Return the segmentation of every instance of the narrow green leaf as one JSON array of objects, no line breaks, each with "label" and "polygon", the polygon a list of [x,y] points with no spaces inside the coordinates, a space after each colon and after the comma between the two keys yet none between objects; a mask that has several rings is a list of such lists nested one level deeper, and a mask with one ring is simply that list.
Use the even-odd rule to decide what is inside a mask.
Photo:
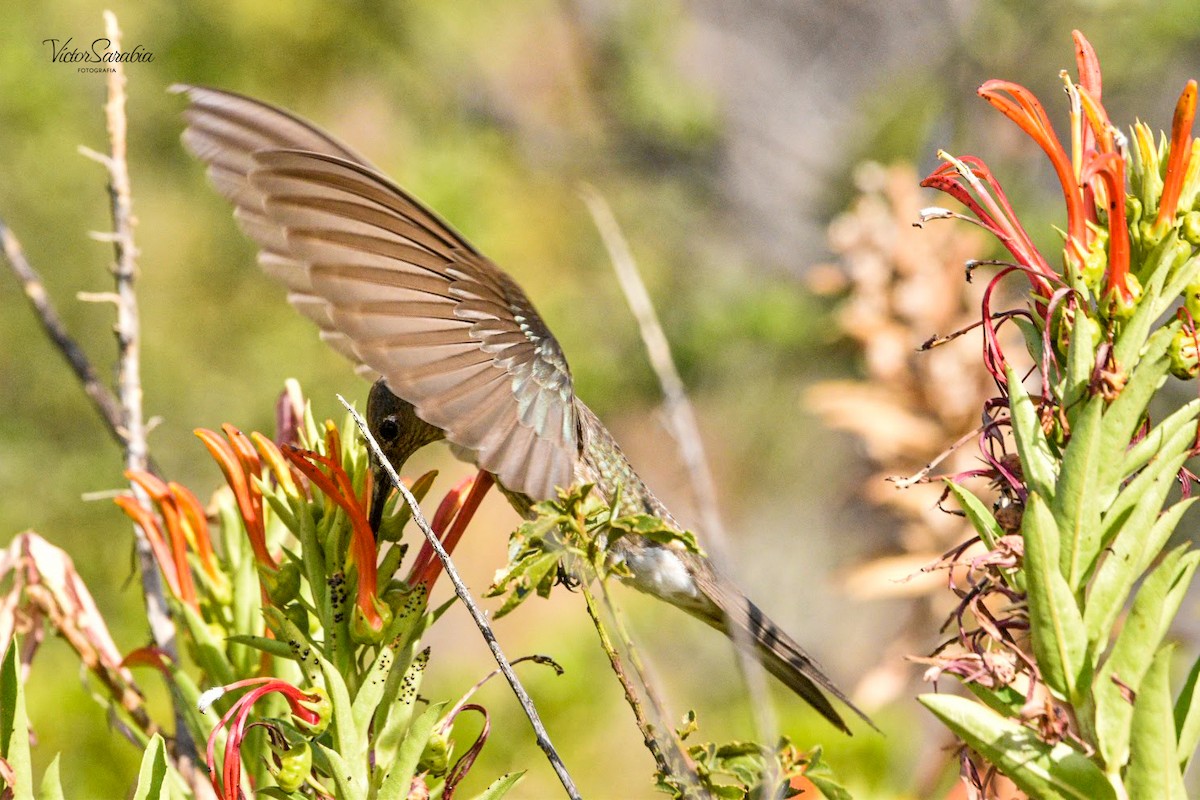
[{"label": "narrow green leaf", "polygon": [[1116,800],[1116,794],[1103,773],[1090,759],[1063,741],[1052,746],[1038,739],[1036,732],[1000,715],[991,709],[965,698],[949,695],[927,694],[917,698],[959,737],[978,752],[1032,798],[1068,798],[1072,800]]},{"label": "narrow green leaf", "polygon": [[144,753],[139,772],[138,780],[132,800],[167,800],[169,796],[167,776],[167,766],[164,739],[157,733],[152,736]]},{"label": "narrow green leaf", "polygon": [[[430,651],[425,649],[408,663],[402,671],[393,667],[390,679],[402,674],[402,680],[389,680],[389,686],[376,715],[375,756],[377,768],[386,771],[394,760],[413,715],[424,672],[429,660]],[[390,684],[395,684],[394,690]]]},{"label": "narrow green leaf", "polygon": [[473,800],[498,800],[503,797],[518,783],[525,773],[524,771],[504,774],[497,779],[483,792],[473,798]]},{"label": "narrow green leaf", "polygon": [[43,774],[38,795],[38,800],[65,800],[60,775],[60,757],[57,753]]},{"label": "narrow green leaf", "polygon": [[291,660],[295,658],[294,650],[286,643],[269,637],[236,634],[226,638],[228,642],[240,644],[280,658]]},{"label": "narrow green leaf", "polygon": [[1178,284],[1179,273],[1171,280],[1169,289],[1164,293],[1163,288],[1178,259],[1192,249],[1186,242],[1181,242],[1172,230],[1170,235],[1155,247],[1146,260],[1147,269],[1142,279],[1142,293],[1133,315],[1123,327],[1111,354],[1121,368],[1133,367],[1153,324],[1174,301],[1186,283]]},{"label": "narrow green leaf", "polygon": [[983,542],[989,549],[993,549],[999,539],[1003,536],[1004,532],[985,503],[974,494],[947,477],[942,481],[954,497]]},{"label": "narrow green leaf", "polygon": [[[1063,406],[1071,413],[1083,402],[1094,370],[1096,357],[1096,346],[1103,337],[1098,322],[1078,308],[1074,315],[1074,325],[1071,332],[1067,355],[1063,389],[1058,395],[1063,398]],[[1072,418],[1072,426],[1076,424]]]},{"label": "narrow green leaf", "polygon": [[1035,655],[1047,685],[1062,699],[1071,701],[1077,698],[1077,692],[1089,666],[1086,657],[1087,640],[1084,633],[1082,616],[1074,595],[1059,569],[1058,544],[1060,536],[1052,513],[1040,495],[1031,492],[1027,501],[1022,529],[1025,543],[1025,566],[1031,634]]},{"label": "narrow green leaf", "polygon": [[[1108,408],[1104,415],[1100,452],[1107,454],[1124,453],[1144,417],[1150,400],[1166,377],[1170,362],[1166,352],[1177,327],[1176,323],[1161,328],[1150,337],[1140,361],[1119,395]],[[1101,464],[1098,479],[1098,491],[1102,507],[1108,506],[1107,500],[1115,495],[1125,475],[1120,473],[1123,462],[1122,458],[1110,457]],[[1123,369],[1129,369],[1118,357],[1118,366]]]},{"label": "narrow green leaf", "polygon": [[1159,650],[1143,680],[1134,704],[1130,748],[1130,762],[1125,777],[1125,784],[1130,798],[1154,798],[1158,800],[1186,800],[1187,796],[1176,756],[1177,751],[1169,682],[1170,661],[1174,651],[1174,645],[1168,645]]},{"label": "narrow green leaf", "polygon": [[401,800],[407,796],[418,762],[446,703],[442,702],[432,705],[414,720],[400,746],[395,760],[387,770],[377,794],[377,800]]},{"label": "narrow green leaf", "polygon": [[7,760],[16,777],[17,785],[9,787],[15,800],[33,800],[34,795],[33,788],[32,765],[29,741],[29,722],[26,712],[24,688],[20,679],[17,658],[19,648],[18,639],[14,636],[10,641],[0,668],[0,756]]},{"label": "narrow green leaf", "polygon": [[1175,705],[1174,715],[1177,738],[1177,757],[1181,770],[1186,773],[1200,741],[1200,692],[1197,692],[1197,686],[1200,681],[1200,657],[1193,664]]},{"label": "narrow green leaf", "polygon": [[190,605],[182,603],[173,608],[182,618],[194,645],[193,655],[197,664],[211,679],[215,685],[228,685],[236,680],[234,668],[225,651],[224,642],[215,636],[212,629]]},{"label": "narrow green leaf", "polygon": [[367,739],[371,722],[378,710],[378,706],[384,696],[388,678],[397,658],[396,651],[389,645],[380,647],[375,659],[362,681],[352,703],[352,717],[358,734],[363,740]]},{"label": "narrow green leaf", "polygon": [[1030,354],[1033,363],[1043,363],[1044,341],[1041,328],[1034,322],[1022,316],[1010,317],[1011,322],[1017,326],[1021,333],[1026,347],[1026,351]]},{"label": "narrow green leaf", "polygon": [[1100,510],[1096,489],[1099,462],[1106,456],[1100,452],[1101,411],[1104,405],[1104,399],[1097,395],[1087,400],[1076,418],[1068,444],[1064,451],[1059,480],[1052,503],[1052,508],[1061,538],[1059,546],[1060,569],[1072,592],[1078,592],[1083,584],[1088,567],[1093,563],[1099,551],[1100,535]]},{"label": "narrow green leaf", "polygon": [[340,800],[366,800],[369,795],[370,786],[360,780],[360,776],[352,772],[338,751],[322,744],[318,740],[312,743],[314,765],[324,774],[331,776],[335,789],[334,795]]},{"label": "narrow green leaf", "polygon": [[1010,409],[1013,430],[1024,476],[1031,492],[1035,492],[1048,499],[1054,496],[1056,462],[1043,431],[1037,408],[1022,384],[1019,375],[1009,366],[1006,371],[1010,396]]},{"label": "narrow green leaf", "polygon": [[354,781],[362,781],[362,785],[367,785],[369,774],[367,759],[368,743],[365,736],[360,735],[354,723],[352,705],[347,687],[341,675],[329,661],[323,658],[319,658],[322,673],[324,677],[324,686],[332,705],[332,727],[337,749],[343,758]]},{"label": "narrow green leaf", "polygon": [[[1114,624],[1136,581],[1152,560],[1162,549],[1177,527],[1182,516],[1198,498],[1193,497],[1177,503],[1155,520],[1148,533],[1139,531],[1140,535],[1128,535],[1123,531],[1110,546],[1110,550],[1100,565],[1092,582],[1084,615],[1084,620],[1088,641],[1094,643],[1095,652],[1100,652],[1107,641]],[[1149,497],[1147,503],[1153,505],[1156,498]],[[1135,513],[1129,519],[1142,518]]]},{"label": "narrow green leaf", "polygon": [[1139,697],[1142,682],[1175,614],[1183,600],[1200,558],[1200,551],[1185,554],[1188,545],[1181,545],[1166,556],[1142,584],[1108,658],[1097,672],[1093,688],[1095,727],[1099,748],[1110,773],[1124,766],[1129,755],[1130,722],[1135,711],[1127,693]]},{"label": "narrow green leaf", "polygon": [[[1156,515],[1165,501],[1166,493],[1174,484],[1177,472],[1188,456],[1195,439],[1196,425],[1194,421],[1184,425],[1163,446],[1159,454],[1130,481],[1108,505],[1104,506],[1100,537],[1103,547],[1111,546],[1113,538],[1130,530],[1130,517],[1137,504],[1143,504],[1142,512],[1152,510]],[[1144,503],[1144,498],[1149,492],[1161,498],[1156,504]],[[1154,521],[1140,520],[1146,527]]]},{"label": "narrow green leaf", "polygon": [[990,708],[1006,717],[1018,717],[1027,703],[1027,699],[1024,694],[1010,685],[994,688],[987,687],[977,682],[971,682],[963,684],[968,690]]},{"label": "narrow green leaf", "polygon": [[[1186,423],[1193,422],[1200,411],[1200,399],[1195,399],[1181,407],[1159,423],[1144,437],[1126,451],[1119,473],[1122,479],[1132,475],[1147,464],[1152,458],[1160,453],[1167,442],[1176,436]],[[1111,500],[1110,496],[1101,499],[1106,507]]]}]

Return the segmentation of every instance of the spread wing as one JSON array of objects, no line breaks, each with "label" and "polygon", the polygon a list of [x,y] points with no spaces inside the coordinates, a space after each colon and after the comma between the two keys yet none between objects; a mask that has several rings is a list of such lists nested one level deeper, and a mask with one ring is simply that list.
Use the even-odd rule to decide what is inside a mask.
[{"label": "spread wing", "polygon": [[237,221],[260,248],[259,262],[268,274],[287,285],[289,301],[321,327],[323,337],[341,353],[382,376],[395,394],[413,404],[419,416],[445,431],[449,440],[475,453],[477,464],[496,474],[507,488],[541,500],[554,496],[554,487],[571,485],[578,448],[577,413],[570,371],[558,344],[522,290],[443,221],[345,147],[291,115],[250,99],[209,89],[181,87],[190,99],[184,145],[207,165],[213,184],[235,207]]}]

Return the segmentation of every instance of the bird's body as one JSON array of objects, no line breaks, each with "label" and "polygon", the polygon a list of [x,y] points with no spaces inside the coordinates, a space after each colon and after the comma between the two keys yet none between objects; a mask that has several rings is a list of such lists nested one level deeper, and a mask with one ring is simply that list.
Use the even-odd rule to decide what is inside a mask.
[{"label": "bird's body", "polygon": [[[678,523],[634,471],[607,428],[575,394],[568,365],[556,341],[520,287],[438,217],[335,140],[286,112],[241,96],[206,88],[180,87],[190,98],[184,144],[204,162],[217,189],[234,204],[236,218],[259,247],[263,270],[289,287],[289,300],[321,328],[323,339],[378,379],[368,401],[368,422],[396,469],[419,447],[444,437],[494,477],[517,511],[527,517],[534,502],[555,497],[556,487],[589,484],[608,502],[619,495],[622,513],[649,513],[678,528]],[[739,641],[751,641],[766,668],[842,730],[849,731],[820,686],[865,718],[801,648],[699,554],[639,537],[623,537],[613,544],[611,556],[624,562],[632,576],[626,582],[684,610]],[[371,513],[377,525],[382,504],[378,494]]]}]

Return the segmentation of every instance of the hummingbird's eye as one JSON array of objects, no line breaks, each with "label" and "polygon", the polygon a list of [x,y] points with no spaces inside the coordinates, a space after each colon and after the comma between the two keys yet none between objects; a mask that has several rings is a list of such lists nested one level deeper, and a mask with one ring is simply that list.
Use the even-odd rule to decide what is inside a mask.
[{"label": "hummingbird's eye", "polygon": [[395,420],[391,418],[386,418],[381,423],[379,429],[380,436],[386,441],[393,441],[399,436],[399,427]]}]

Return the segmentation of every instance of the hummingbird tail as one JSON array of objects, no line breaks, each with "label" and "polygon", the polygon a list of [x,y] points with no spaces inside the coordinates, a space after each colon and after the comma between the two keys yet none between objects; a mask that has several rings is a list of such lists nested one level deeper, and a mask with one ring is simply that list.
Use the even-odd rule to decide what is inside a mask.
[{"label": "hummingbird tail", "polygon": [[750,600],[743,598],[746,614],[740,619],[729,617],[723,626],[728,634],[731,625],[736,625],[744,635],[748,636],[763,667],[811,706],[836,727],[851,736],[851,731],[822,689],[838,699],[872,727],[878,729],[868,716],[851,702],[818,665],[786,632],[772,621]]}]

